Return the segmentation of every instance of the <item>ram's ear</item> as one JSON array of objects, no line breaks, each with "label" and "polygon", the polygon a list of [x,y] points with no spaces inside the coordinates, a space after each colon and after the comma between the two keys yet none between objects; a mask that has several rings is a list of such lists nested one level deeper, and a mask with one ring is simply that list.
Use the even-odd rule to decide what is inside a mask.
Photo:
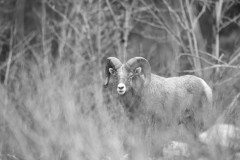
[{"label": "ram's ear", "polygon": [[142,71],[142,68],[141,67],[137,67],[134,71],[135,75],[140,75]]},{"label": "ram's ear", "polygon": [[115,70],[113,68],[109,68],[109,72],[112,76],[113,75],[115,74]]}]

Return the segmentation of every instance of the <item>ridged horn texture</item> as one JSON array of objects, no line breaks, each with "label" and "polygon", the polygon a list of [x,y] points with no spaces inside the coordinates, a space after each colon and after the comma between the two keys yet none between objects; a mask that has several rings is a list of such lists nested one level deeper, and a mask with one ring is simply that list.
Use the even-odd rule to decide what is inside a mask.
[{"label": "ridged horn texture", "polygon": [[149,63],[145,58],[141,57],[133,57],[135,58],[131,58],[130,61],[129,59],[125,65],[127,68],[132,69],[136,69],[137,67],[141,67],[143,71],[144,75],[146,79],[144,83],[144,86],[146,86],[150,83],[151,79],[151,68]]},{"label": "ridged horn texture", "polygon": [[113,57],[109,57],[108,59],[107,57],[105,68],[105,73],[106,79],[104,85],[106,88],[109,82],[110,75],[109,70],[109,68],[112,68],[117,69],[121,67],[122,65],[121,61],[117,58]]}]

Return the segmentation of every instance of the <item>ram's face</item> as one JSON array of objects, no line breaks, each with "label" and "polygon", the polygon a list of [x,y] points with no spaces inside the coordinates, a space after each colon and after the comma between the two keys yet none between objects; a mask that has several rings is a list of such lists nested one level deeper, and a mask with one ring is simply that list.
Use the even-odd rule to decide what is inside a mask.
[{"label": "ram's face", "polygon": [[111,74],[111,78],[116,87],[117,92],[119,95],[123,95],[127,92],[132,88],[135,90],[137,86],[139,86],[140,81],[138,80],[140,76],[142,73],[142,68],[140,67],[138,67],[132,70],[133,69],[126,69],[126,68],[124,65],[118,69],[117,70],[113,68],[109,68],[109,73]]}]

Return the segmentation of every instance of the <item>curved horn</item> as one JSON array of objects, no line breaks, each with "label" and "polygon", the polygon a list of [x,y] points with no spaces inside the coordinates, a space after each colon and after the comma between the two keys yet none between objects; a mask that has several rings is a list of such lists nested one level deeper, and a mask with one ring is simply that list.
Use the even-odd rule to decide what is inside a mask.
[{"label": "curved horn", "polygon": [[106,79],[104,85],[106,88],[107,86],[108,85],[110,76],[109,69],[111,67],[115,69],[117,69],[121,67],[122,65],[121,61],[117,58],[113,57],[109,57],[108,59],[107,57],[105,68],[105,75]]},{"label": "curved horn", "polygon": [[140,57],[134,57],[127,61],[126,66],[127,67],[133,69],[138,68],[136,67],[141,67],[143,71],[144,75],[146,79],[144,83],[144,86],[148,85],[150,83],[151,79],[151,67],[148,61],[149,60],[144,59],[146,58]]}]

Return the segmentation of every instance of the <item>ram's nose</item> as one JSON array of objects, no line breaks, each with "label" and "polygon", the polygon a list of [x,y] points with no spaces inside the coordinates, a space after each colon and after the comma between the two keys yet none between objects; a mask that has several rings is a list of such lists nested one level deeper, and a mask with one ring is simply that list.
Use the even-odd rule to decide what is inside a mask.
[{"label": "ram's nose", "polygon": [[117,90],[118,94],[122,95],[126,92],[126,88],[125,84],[121,83],[119,83],[117,87]]}]

